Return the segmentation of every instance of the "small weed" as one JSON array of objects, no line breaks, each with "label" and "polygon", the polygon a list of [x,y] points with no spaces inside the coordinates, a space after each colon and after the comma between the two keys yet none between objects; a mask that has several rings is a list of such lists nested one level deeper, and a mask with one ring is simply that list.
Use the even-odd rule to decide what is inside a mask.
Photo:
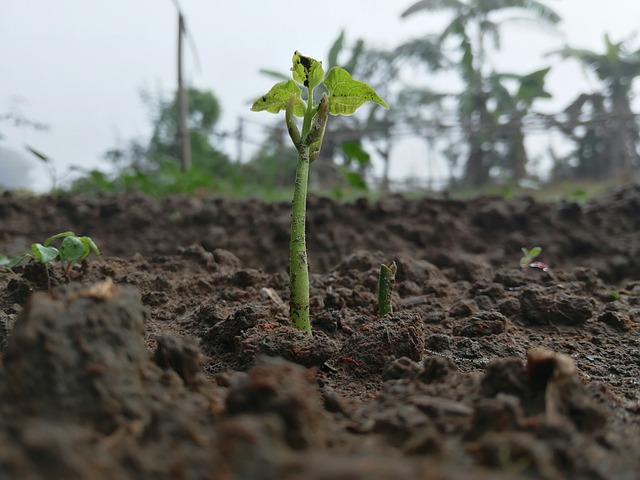
[{"label": "small weed", "polygon": [[[51,236],[42,243],[36,243],[32,244],[30,252],[24,253],[12,258],[0,254],[0,266],[12,269],[20,264],[26,259],[32,259],[44,265],[47,276],[47,283],[50,288],[50,282],[48,274],[48,265],[57,260],[66,262],[65,273],[68,282],[71,280],[71,268],[74,263],[83,259],[89,255],[92,251],[99,256],[101,253],[98,247],[90,237],[84,236],[78,237],[74,232],[68,231]],[[50,244],[58,239],[63,239],[58,249]]]},{"label": "small weed", "polygon": [[524,273],[527,274],[529,273],[530,269],[539,269],[545,272],[548,272],[550,267],[546,264],[538,261],[534,261],[535,258],[539,256],[542,251],[542,247],[534,247],[529,250],[522,246],[521,250],[523,254],[522,258],[520,260],[520,266]]}]

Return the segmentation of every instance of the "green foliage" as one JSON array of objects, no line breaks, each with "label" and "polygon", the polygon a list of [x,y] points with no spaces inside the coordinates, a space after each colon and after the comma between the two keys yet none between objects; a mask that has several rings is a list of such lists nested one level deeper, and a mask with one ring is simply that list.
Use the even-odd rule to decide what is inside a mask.
[{"label": "green foliage", "polygon": [[325,80],[324,84],[328,91],[330,100],[329,112],[333,115],[351,115],[366,102],[374,102],[389,110],[388,106],[384,100],[370,86],[362,82],[352,79],[351,75],[345,70],[339,67],[335,67],[330,70]]},{"label": "green foliage", "polygon": [[301,90],[293,80],[289,80],[277,83],[263,96],[256,100],[251,109],[253,111],[266,111],[272,113],[277,113],[285,109],[286,103],[292,95],[295,95],[295,99],[294,114],[299,117],[304,116],[305,105],[302,99],[300,98]]},{"label": "green foliage", "polygon": [[155,195],[163,195],[173,193],[185,193],[192,194],[202,190],[227,189],[238,183],[238,178],[243,172],[223,153],[214,146],[216,124],[220,117],[220,107],[218,101],[212,92],[190,88],[188,94],[189,114],[187,120],[191,145],[193,167],[185,173],[180,170],[180,158],[181,152],[179,131],[177,98],[166,99],[162,96],[154,97],[143,93],[143,99],[148,107],[152,121],[153,133],[147,141],[131,140],[125,147],[110,149],[104,157],[116,167],[116,173],[108,174],[98,170],[88,171],[69,186],[71,191],[87,193],[108,192],[116,193],[129,192],[137,192]]},{"label": "green foliage", "polygon": [[631,41],[612,42],[608,35],[604,36],[604,49],[602,53],[589,50],[566,47],[550,54],[578,60],[588,69],[596,74],[601,83],[601,90],[590,94],[582,94],[565,110],[566,119],[557,125],[575,142],[576,148],[568,158],[560,159],[560,164],[555,166],[556,171],[582,178],[598,179],[628,172],[640,168],[640,135],[638,131],[638,121],[632,109],[634,81],[640,76],[640,49],[637,45],[633,47]]},{"label": "green foliage", "polygon": [[536,257],[539,256],[542,251],[542,247],[534,247],[529,250],[522,246],[521,250],[523,254],[522,258],[520,260],[520,266],[523,270],[529,267],[529,266]]},{"label": "green foliage", "polygon": [[[467,187],[477,188],[487,182],[498,167],[511,172],[514,178],[522,178],[526,172],[526,154],[522,132],[520,115],[530,107],[533,99],[543,97],[547,94],[539,88],[544,76],[544,71],[535,72],[530,78],[523,78],[520,88],[514,95],[496,82],[495,73],[491,72],[487,58],[487,40],[493,40],[494,49],[500,50],[501,26],[508,21],[526,18],[548,26],[555,26],[560,20],[558,13],[537,0],[422,0],[415,3],[402,13],[402,18],[422,13],[441,12],[448,14],[449,22],[441,31],[407,43],[398,49],[398,54],[410,60],[417,60],[434,70],[446,68],[456,70],[465,86],[460,92],[448,95],[455,103],[455,109],[461,129],[461,137],[451,138],[443,153],[451,159],[452,168],[457,169],[459,157],[466,156],[462,183]],[[493,111],[491,106],[506,98],[511,103],[517,102],[517,108],[510,108],[508,124],[499,132],[498,120],[506,107],[503,100],[498,111]],[[510,131],[514,132],[511,139],[503,139]],[[512,12],[521,14],[516,17]]]},{"label": "green foliage", "polygon": [[[85,258],[93,251],[95,254],[100,255],[101,253],[98,247],[90,237],[84,236],[77,237],[74,232],[68,231],[51,236],[42,243],[36,243],[32,244],[30,252],[26,252],[12,258],[0,254],[0,266],[12,269],[20,264],[26,259],[32,259],[46,266],[57,260],[66,262],[66,275],[68,280],[70,280],[70,271],[73,264]],[[50,245],[52,242],[62,239],[59,249]]]},{"label": "green foliage", "polygon": [[[329,114],[336,115],[350,115],[365,102],[372,101],[389,108],[370,86],[352,79],[348,73],[339,67],[333,67],[323,82],[324,71],[321,63],[296,51],[292,59],[292,67],[293,87],[288,82],[279,82],[266,94],[258,98],[250,109],[254,111],[267,111],[273,114],[285,109],[285,125],[298,155],[292,207],[292,215],[290,249],[290,316],[293,327],[311,334],[312,333],[309,315],[309,277],[306,246],[306,205],[310,163],[318,157],[324,137]],[[301,132],[295,119],[303,88],[306,92],[307,103],[303,113],[303,120]],[[314,100],[314,89],[324,84],[330,94],[323,93],[318,105]]]},{"label": "green foliage", "polygon": [[[346,159],[343,165],[339,165],[339,170],[349,187],[362,191],[368,191],[368,186],[361,172],[370,164],[371,156],[362,147],[361,143],[357,141],[342,142],[341,147]],[[355,163],[356,169],[352,169]]]}]

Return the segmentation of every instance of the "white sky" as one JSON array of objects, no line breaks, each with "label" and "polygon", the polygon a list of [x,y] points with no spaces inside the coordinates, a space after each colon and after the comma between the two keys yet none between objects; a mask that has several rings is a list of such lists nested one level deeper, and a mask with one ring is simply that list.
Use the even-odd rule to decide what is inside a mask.
[{"label": "white sky", "polygon": [[[8,173],[6,149],[21,150],[26,142],[57,160],[59,173],[71,166],[100,167],[103,153],[123,139],[146,135],[149,130],[149,119],[138,93],[143,88],[168,92],[175,88],[176,11],[172,0],[113,0],[106,2],[78,0],[0,0],[0,115],[18,101],[21,114],[52,126],[48,132],[0,127],[6,137],[0,144],[0,185]],[[239,0],[224,3],[200,0],[181,0],[188,28],[196,43],[202,71],[196,70],[191,53],[187,50],[186,76],[195,87],[214,90],[223,107],[222,129],[235,130],[239,116],[267,125],[273,118],[268,114],[249,113],[249,102],[269,88],[273,81],[257,72],[262,67],[286,72],[294,49],[321,60],[340,31],[345,28],[349,41],[361,37],[377,47],[393,47],[405,40],[439,28],[443,17],[418,14],[403,20],[398,15],[416,0],[324,0],[315,8],[304,8],[312,3],[287,0]],[[562,108],[579,93],[591,89],[577,63],[542,58],[544,53],[564,45],[601,50],[605,31],[617,42],[640,28],[640,0],[550,0],[546,2],[565,18],[560,27],[562,36],[538,32],[521,23],[503,29],[503,53],[494,57],[494,65],[504,71],[529,72],[552,63],[554,67],[548,78],[548,88],[555,96],[554,101],[537,104],[540,110],[549,111]],[[396,176],[424,172],[424,148],[422,143],[408,142],[394,154]],[[31,186],[49,188],[43,166],[37,164]],[[260,140],[258,127],[246,131],[253,140]],[[236,153],[234,144],[225,145],[232,156]]]}]

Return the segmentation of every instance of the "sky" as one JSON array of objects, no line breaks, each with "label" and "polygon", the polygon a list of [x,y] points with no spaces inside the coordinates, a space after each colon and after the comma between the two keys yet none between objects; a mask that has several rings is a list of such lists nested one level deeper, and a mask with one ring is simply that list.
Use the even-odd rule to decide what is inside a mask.
[{"label": "sky", "polygon": [[[62,177],[73,166],[81,168],[108,168],[102,157],[105,151],[132,138],[141,138],[150,133],[150,117],[140,99],[140,90],[169,93],[176,88],[176,58],[177,14],[174,0],[113,0],[106,2],[79,0],[0,0],[0,115],[14,109],[30,119],[50,125],[48,132],[0,124],[0,185],[17,175],[22,184],[42,191],[52,185],[44,166],[23,153],[25,143],[55,159],[57,174]],[[399,15],[416,0],[324,0],[316,4],[283,0],[237,0],[230,2],[179,0],[196,53],[187,45],[185,75],[190,85],[215,92],[223,109],[220,128],[234,132],[241,117],[247,121],[246,141],[260,142],[263,126],[274,122],[271,114],[249,112],[251,101],[268,90],[274,81],[258,73],[261,68],[288,71],[294,49],[321,61],[342,29],[350,42],[360,38],[375,47],[392,48],[404,41],[439,29],[444,23],[443,15],[416,14],[403,20]],[[545,53],[566,45],[602,51],[605,31],[617,42],[640,28],[640,0],[547,0],[563,18],[559,34],[533,28],[524,23],[504,24],[502,51],[490,58],[497,69],[523,73],[552,64],[547,86],[555,99],[537,105],[538,110],[551,112],[563,108],[579,93],[598,87],[575,62],[545,57]],[[392,154],[394,176],[425,175],[426,146],[419,140],[405,139]],[[223,148],[235,156],[236,146],[228,141]],[[539,136],[529,142],[548,142]]]}]

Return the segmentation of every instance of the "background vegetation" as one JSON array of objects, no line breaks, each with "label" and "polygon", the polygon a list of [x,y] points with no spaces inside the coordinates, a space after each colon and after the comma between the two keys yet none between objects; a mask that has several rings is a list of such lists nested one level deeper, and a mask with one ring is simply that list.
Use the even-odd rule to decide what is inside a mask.
[{"label": "background vegetation", "polygon": [[[341,117],[329,125],[320,159],[312,173],[311,188],[342,197],[366,192],[385,193],[395,188],[416,189],[409,180],[404,186],[390,185],[391,153],[399,137],[408,135],[425,140],[431,153],[447,163],[446,183],[437,187],[460,192],[474,192],[493,188],[506,195],[518,188],[546,183],[619,181],[636,178],[640,165],[639,116],[633,111],[634,87],[640,74],[640,46],[633,37],[615,40],[605,35],[600,51],[591,51],[568,45],[548,54],[548,58],[559,57],[579,64],[595,79],[597,88],[590,92],[578,92],[562,111],[542,114],[537,108],[551,96],[544,85],[551,66],[522,74],[494,69],[491,57],[501,50],[501,29],[505,24],[526,19],[525,28],[557,30],[561,17],[545,2],[532,0],[423,0],[409,5],[401,17],[425,16],[436,11],[447,14],[450,22],[440,31],[425,31],[423,35],[386,50],[374,49],[361,40],[349,42],[343,32],[330,47],[324,60],[326,70],[337,64],[371,84],[391,106],[391,110],[368,108],[357,116]],[[187,90],[188,112],[186,122],[191,150],[190,169],[182,169],[178,94],[167,95],[144,93],[141,100],[147,105],[152,129],[149,138],[130,139],[104,153],[108,168],[86,172],[64,188],[82,192],[108,191],[113,192],[137,191],[154,194],[209,191],[238,196],[257,195],[269,198],[287,198],[294,177],[296,153],[276,117],[249,160],[242,159],[242,126],[235,132],[223,132],[218,128],[221,112],[215,93],[191,88]],[[526,144],[530,134],[562,135],[569,148],[561,153],[550,150],[551,166],[541,179]],[[425,87],[434,76],[445,73],[454,78],[452,90],[440,91]],[[237,140],[238,151],[234,159],[220,147],[223,140],[230,136]],[[0,116],[0,128],[3,122],[23,122],[25,126],[43,126],[10,113]],[[31,149],[31,153],[50,167],[53,163],[46,155]],[[381,174],[373,175],[372,158],[382,162]],[[266,75],[281,77],[289,72],[261,71]]]}]

